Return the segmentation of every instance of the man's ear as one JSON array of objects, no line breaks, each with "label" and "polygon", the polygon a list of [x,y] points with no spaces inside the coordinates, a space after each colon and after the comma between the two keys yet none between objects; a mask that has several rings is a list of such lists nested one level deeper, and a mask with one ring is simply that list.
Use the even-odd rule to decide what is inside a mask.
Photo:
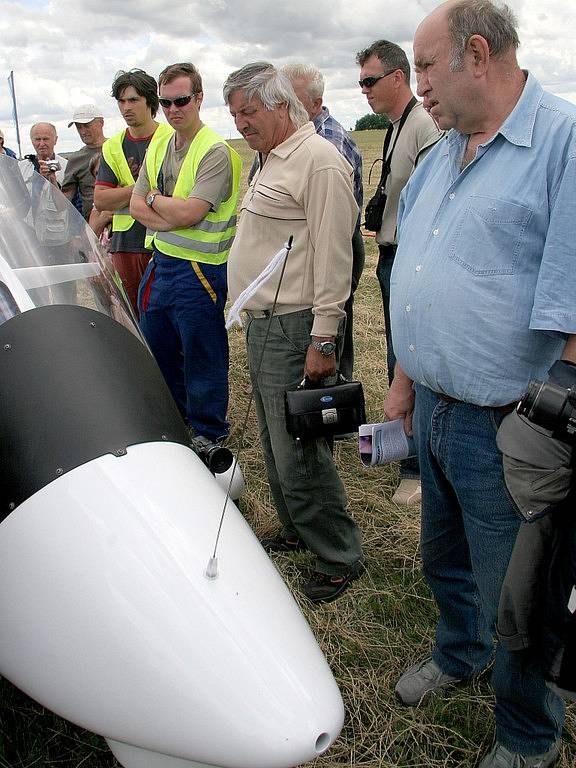
[{"label": "man's ear", "polygon": [[466,54],[470,62],[471,61],[476,74],[479,75],[485,74],[488,67],[490,56],[490,51],[488,43],[486,39],[480,35],[476,34],[470,37],[466,44]]}]

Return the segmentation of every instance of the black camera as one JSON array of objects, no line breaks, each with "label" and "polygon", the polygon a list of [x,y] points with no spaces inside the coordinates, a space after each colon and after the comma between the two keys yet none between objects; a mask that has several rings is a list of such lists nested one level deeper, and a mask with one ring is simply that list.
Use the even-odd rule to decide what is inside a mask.
[{"label": "black camera", "polygon": [[227,471],[233,463],[233,454],[229,449],[209,440],[205,437],[201,436],[196,436],[191,439],[191,447],[213,474],[221,474]]},{"label": "black camera", "polygon": [[572,386],[567,388],[551,381],[546,382],[532,380],[525,395],[521,399],[517,408],[517,412],[535,424],[551,431],[553,437],[568,443],[576,444],[576,379]]}]

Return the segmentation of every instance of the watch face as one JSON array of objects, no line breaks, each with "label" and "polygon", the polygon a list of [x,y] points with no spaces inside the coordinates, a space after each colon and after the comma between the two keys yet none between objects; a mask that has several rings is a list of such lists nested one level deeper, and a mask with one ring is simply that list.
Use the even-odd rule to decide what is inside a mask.
[{"label": "watch face", "polygon": [[320,350],[321,354],[325,356],[329,356],[333,354],[336,348],[336,343],[327,341],[329,342],[322,342],[320,345]]},{"label": "watch face", "polygon": [[149,207],[151,207],[154,201],[156,195],[153,193],[149,193],[146,198],[146,202]]}]

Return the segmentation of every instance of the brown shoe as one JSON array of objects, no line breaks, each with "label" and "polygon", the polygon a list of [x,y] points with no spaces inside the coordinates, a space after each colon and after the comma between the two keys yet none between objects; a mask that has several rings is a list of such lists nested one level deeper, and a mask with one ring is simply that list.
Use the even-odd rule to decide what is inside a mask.
[{"label": "brown shoe", "polygon": [[342,576],[333,576],[318,572],[313,572],[310,579],[304,584],[303,591],[304,595],[313,603],[330,602],[336,599],[350,586],[351,582],[360,577],[364,571],[363,566]]},{"label": "brown shoe", "polygon": [[283,537],[280,533],[275,536],[262,538],[261,543],[262,547],[269,553],[289,553],[303,551],[308,550],[303,540],[297,537],[293,539]]}]

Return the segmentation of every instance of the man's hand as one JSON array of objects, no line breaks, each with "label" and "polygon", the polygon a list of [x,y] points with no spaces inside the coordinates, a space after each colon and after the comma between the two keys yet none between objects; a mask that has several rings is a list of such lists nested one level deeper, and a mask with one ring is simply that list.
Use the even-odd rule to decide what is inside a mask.
[{"label": "man's hand", "polygon": [[304,370],[304,374],[311,382],[317,382],[324,378],[335,375],[336,371],[336,358],[335,353],[329,356],[324,356],[310,344],[307,351]]},{"label": "man's hand", "polygon": [[384,413],[389,420],[404,419],[404,430],[408,436],[412,435],[412,416],[414,408],[415,397],[412,385],[412,380],[405,374],[397,363],[395,367],[394,377],[384,402]]},{"label": "man's hand", "polygon": [[50,170],[46,161],[38,159],[39,170],[40,174],[44,177],[51,183],[58,186],[55,172]]}]

